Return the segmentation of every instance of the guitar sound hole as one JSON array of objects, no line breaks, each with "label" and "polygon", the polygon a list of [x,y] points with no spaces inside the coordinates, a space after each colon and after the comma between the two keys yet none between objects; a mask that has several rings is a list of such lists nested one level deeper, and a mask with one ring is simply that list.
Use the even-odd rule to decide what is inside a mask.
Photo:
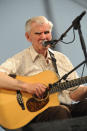
[{"label": "guitar sound hole", "polygon": [[30,112],[35,112],[43,108],[49,101],[49,96],[47,95],[47,91],[44,95],[44,97],[45,98],[41,99],[35,96],[27,100],[26,104],[27,108]]}]

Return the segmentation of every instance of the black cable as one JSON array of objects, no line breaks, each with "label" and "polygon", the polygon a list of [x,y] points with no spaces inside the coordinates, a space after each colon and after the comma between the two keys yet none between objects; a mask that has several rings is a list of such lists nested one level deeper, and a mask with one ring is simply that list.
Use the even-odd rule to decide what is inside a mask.
[{"label": "black cable", "polygon": [[73,27],[73,36],[74,36],[72,41],[68,42],[63,42],[65,41],[61,40],[62,43],[67,44],[73,43],[75,40],[75,32]]}]

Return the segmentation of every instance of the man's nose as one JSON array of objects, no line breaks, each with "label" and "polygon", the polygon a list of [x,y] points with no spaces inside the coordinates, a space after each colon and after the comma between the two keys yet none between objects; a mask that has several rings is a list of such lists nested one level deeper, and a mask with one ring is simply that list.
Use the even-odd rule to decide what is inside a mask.
[{"label": "man's nose", "polygon": [[46,37],[46,33],[45,35],[43,31],[41,34],[41,38],[45,39]]}]

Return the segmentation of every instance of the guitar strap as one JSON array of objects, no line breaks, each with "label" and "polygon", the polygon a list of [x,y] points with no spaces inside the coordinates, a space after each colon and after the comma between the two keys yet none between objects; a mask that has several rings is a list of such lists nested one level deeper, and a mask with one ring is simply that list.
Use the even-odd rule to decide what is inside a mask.
[{"label": "guitar strap", "polygon": [[48,50],[52,61],[52,63],[57,74],[59,78],[60,78],[60,77],[57,66],[56,61],[56,59],[53,52],[49,47]]},{"label": "guitar strap", "polygon": [[[25,110],[25,108],[23,100],[22,95],[20,90],[18,90],[16,91],[17,95],[16,93],[17,97],[16,95],[17,99],[17,101],[20,106],[22,109],[23,110]],[[9,74],[9,76],[15,79],[16,78],[16,74]]]}]

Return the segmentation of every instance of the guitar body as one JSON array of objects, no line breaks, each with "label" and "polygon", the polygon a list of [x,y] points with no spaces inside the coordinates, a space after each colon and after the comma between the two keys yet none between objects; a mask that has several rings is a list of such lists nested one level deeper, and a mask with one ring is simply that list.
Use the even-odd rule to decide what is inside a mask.
[{"label": "guitar body", "polygon": [[[58,97],[58,93],[50,94],[49,96],[49,100],[44,107],[39,110],[35,111],[29,111],[26,104],[29,100],[30,99],[32,98],[32,95],[27,93],[21,92],[22,93],[23,103],[24,101],[25,110],[22,110],[22,109],[17,100],[17,92],[12,90],[0,89],[0,125],[4,127],[5,128],[12,129],[16,129],[22,127],[28,123],[36,116],[45,110],[49,107],[54,106],[58,106],[59,104]],[[16,76],[16,79],[29,83],[41,83],[46,85],[47,87],[50,84],[52,84],[57,81],[58,81],[58,77],[57,77],[56,73],[55,73],[51,71],[46,71],[42,72],[36,75],[28,77],[24,76]],[[33,107],[28,107],[31,108]]]}]

